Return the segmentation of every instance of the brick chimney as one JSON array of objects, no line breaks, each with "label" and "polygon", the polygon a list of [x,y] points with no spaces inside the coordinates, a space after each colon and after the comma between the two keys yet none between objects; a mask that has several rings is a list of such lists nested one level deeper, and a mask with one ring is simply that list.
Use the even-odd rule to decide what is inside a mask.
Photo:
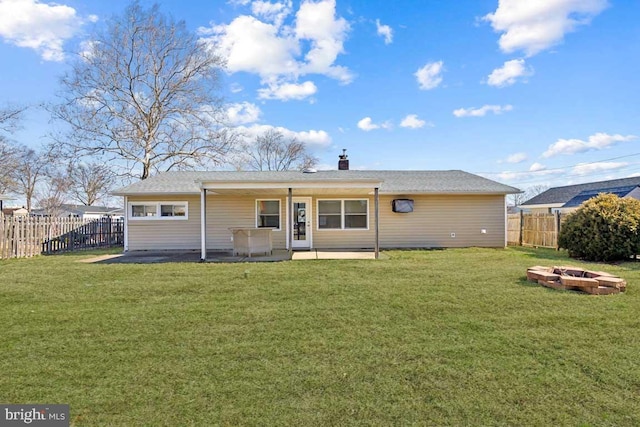
[{"label": "brick chimney", "polygon": [[339,159],[338,170],[349,170],[349,162],[348,157],[346,154],[346,149],[343,149],[343,154],[339,155]]}]

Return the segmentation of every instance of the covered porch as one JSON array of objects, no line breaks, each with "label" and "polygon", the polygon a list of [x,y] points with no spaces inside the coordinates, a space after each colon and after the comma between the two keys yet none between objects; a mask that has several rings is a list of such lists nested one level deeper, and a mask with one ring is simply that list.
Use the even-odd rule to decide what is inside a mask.
[{"label": "covered porch", "polygon": [[[276,214],[269,218],[269,213],[262,214],[256,207],[255,224],[247,224],[245,234],[270,228],[279,233],[280,239],[268,256],[277,251],[285,251],[289,259],[328,259],[338,253],[354,252],[356,258],[362,257],[363,249],[371,254],[374,259],[379,258],[379,189],[382,181],[374,179],[354,179],[350,180],[338,179],[317,181],[313,180],[312,174],[305,175],[306,179],[299,181],[252,181],[220,180],[199,182],[200,188],[200,261],[210,261],[208,240],[209,240],[207,221],[215,221],[216,217],[211,217],[211,205],[216,205],[216,196],[245,198],[250,197],[259,202],[273,202],[278,206]],[[357,230],[366,232],[366,238],[359,237],[358,243],[363,246],[353,250],[331,246],[331,251],[320,251],[331,236],[342,233],[341,238],[347,239],[358,234],[345,229],[345,213],[355,201],[360,201],[364,211],[360,216],[366,218],[366,223]],[[341,212],[332,216],[319,214],[326,204],[337,206],[340,202]],[[325,230],[328,219],[332,222],[341,220],[338,215],[342,216],[341,228]],[[355,214],[349,219],[363,220]],[[322,238],[314,240],[315,232]],[[243,227],[234,227],[235,232]],[[282,207],[279,200],[284,201]]]}]

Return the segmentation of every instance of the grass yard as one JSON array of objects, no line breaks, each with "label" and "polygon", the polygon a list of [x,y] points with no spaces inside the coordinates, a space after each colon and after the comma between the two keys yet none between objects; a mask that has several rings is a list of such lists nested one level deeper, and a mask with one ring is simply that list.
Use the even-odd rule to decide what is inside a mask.
[{"label": "grass yard", "polygon": [[[0,403],[70,403],[72,425],[256,425],[587,425],[640,425],[640,262],[615,265],[586,264],[567,259],[562,251],[511,248],[506,250],[474,249],[430,251],[387,251],[385,260],[329,260],[242,264],[87,264],[76,262],[89,254],[0,261]],[[525,281],[527,266],[561,264],[587,266],[618,274],[630,283],[626,295],[592,296],[547,289]]]}]

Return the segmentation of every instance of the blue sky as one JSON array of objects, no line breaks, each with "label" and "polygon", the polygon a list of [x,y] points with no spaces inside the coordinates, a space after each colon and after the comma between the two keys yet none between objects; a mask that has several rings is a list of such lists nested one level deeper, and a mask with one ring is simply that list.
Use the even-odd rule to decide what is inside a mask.
[{"label": "blue sky", "polygon": [[[320,161],[320,168],[336,168],[338,154],[346,148],[353,169],[461,169],[525,189],[539,184],[552,186],[640,175],[640,25],[640,2],[625,0],[553,0],[367,1],[363,0],[265,1],[189,1],[159,0],[163,12],[185,20],[189,28],[218,46],[229,62],[221,87],[232,123],[249,136],[274,127],[305,142]],[[8,103],[33,105],[55,100],[59,77],[67,68],[68,59],[111,14],[123,12],[128,1],[59,0],[55,3],[33,0],[0,0],[0,105]],[[24,129],[13,136],[15,140],[34,146],[45,142],[49,126],[47,114],[31,107],[23,122]]]}]

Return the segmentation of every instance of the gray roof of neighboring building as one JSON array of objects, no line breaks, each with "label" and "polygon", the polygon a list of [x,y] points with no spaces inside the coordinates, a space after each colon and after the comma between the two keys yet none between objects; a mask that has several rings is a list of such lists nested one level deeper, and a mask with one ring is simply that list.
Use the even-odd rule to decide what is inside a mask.
[{"label": "gray roof of neighboring building", "polygon": [[554,187],[526,201],[521,206],[543,205],[556,204],[564,204],[568,202],[579,194],[584,191],[591,191],[604,190],[616,187],[636,186],[640,185],[640,177],[627,178],[581,184],[559,187]]},{"label": "gray roof of neighboring building", "polygon": [[61,206],[63,209],[80,214],[88,214],[92,213],[97,214],[106,214],[114,212],[120,211],[124,212],[123,208],[113,207],[97,206],[75,205],[65,204]]},{"label": "gray roof of neighboring building", "polygon": [[371,171],[349,170],[332,170],[307,173],[296,171],[210,171],[206,172],[188,171],[172,171],[159,174],[117,190],[112,194],[119,195],[167,194],[199,194],[200,190],[199,182],[224,181],[261,182],[289,182],[296,183],[327,181],[371,180],[381,181],[380,192],[393,194],[404,193],[449,194],[453,193],[466,194],[507,194],[520,193],[519,189],[459,170],[437,171]]},{"label": "gray roof of neighboring building", "polygon": [[[91,214],[123,214],[125,209],[116,207],[94,206],[64,204],[61,205],[61,209],[67,212],[70,212],[76,215]],[[46,209],[34,209],[33,213],[37,215],[42,214],[46,214]]]},{"label": "gray roof of neighboring building", "polygon": [[629,185],[631,186],[615,187],[603,189],[591,190],[586,190],[581,192],[566,203],[562,207],[566,208],[573,207],[578,207],[584,202],[596,196],[601,193],[605,193],[617,195],[618,197],[622,198],[626,196],[639,186],[636,185]]}]

